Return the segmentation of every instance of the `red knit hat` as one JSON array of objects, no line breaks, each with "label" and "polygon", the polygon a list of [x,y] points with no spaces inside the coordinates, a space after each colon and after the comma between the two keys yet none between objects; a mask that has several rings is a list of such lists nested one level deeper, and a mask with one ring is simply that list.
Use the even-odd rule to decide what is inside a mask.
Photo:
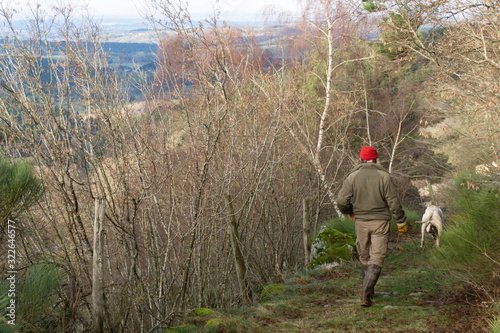
[{"label": "red knit hat", "polygon": [[373,147],[369,146],[363,146],[361,149],[360,155],[360,159],[365,160],[369,160],[376,159],[378,156],[377,150]]}]

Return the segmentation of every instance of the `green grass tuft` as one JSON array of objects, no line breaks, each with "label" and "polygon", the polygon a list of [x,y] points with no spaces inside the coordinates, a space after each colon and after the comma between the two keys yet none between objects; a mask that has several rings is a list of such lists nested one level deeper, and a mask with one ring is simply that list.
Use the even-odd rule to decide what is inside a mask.
[{"label": "green grass tuft", "polygon": [[270,300],[272,297],[277,295],[281,293],[286,287],[285,285],[279,284],[273,284],[266,286],[263,290],[260,296],[260,300],[265,302],[266,301]]},{"label": "green grass tuft", "polygon": [[339,231],[343,233],[351,234],[355,234],[355,222],[346,217],[339,217],[341,218],[336,218],[329,220],[325,223],[325,226],[329,229],[331,229]]}]

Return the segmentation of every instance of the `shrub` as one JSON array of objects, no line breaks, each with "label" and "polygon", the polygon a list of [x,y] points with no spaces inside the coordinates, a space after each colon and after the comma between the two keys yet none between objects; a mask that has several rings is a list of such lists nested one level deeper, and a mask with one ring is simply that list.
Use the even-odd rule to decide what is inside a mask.
[{"label": "shrub", "polygon": [[17,160],[12,162],[0,155],[0,234],[0,240],[2,239],[8,218],[15,219],[21,213],[34,203],[42,191],[42,186],[40,180],[34,175],[31,164],[25,160]]},{"label": "shrub", "polygon": [[496,188],[480,186],[479,178],[473,178],[457,177],[454,189],[452,193],[454,214],[447,219],[447,224],[441,238],[441,247],[434,250],[432,254],[433,262],[440,267],[446,265],[454,271],[466,274],[468,279],[484,287],[492,287],[492,284],[498,283],[494,277],[499,268],[498,258],[500,253],[500,224],[500,191]]},{"label": "shrub", "polygon": [[489,326],[491,330],[492,333],[500,333],[500,317],[497,317],[493,320],[488,320]]},{"label": "shrub", "polygon": [[[53,330],[57,325],[57,318],[58,312],[55,308],[56,300],[56,292],[61,283],[61,277],[56,267],[49,264],[37,264],[29,268],[24,278],[18,280],[15,293],[16,307],[15,331],[21,332],[35,330],[48,332]],[[5,316],[6,303],[10,301],[8,294],[9,285],[5,282],[0,285],[0,303],[1,315]],[[10,332],[7,324],[0,321],[0,332]]]}]

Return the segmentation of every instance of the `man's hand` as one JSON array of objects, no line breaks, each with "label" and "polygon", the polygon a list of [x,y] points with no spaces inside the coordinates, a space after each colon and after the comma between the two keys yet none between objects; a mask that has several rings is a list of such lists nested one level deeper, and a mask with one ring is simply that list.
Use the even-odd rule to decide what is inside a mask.
[{"label": "man's hand", "polygon": [[349,213],[349,218],[354,221],[355,221],[355,215],[356,214],[352,213],[350,215]]},{"label": "man's hand", "polygon": [[409,227],[405,224],[401,226],[398,226],[399,235],[400,234],[405,234],[407,232],[408,228]]}]

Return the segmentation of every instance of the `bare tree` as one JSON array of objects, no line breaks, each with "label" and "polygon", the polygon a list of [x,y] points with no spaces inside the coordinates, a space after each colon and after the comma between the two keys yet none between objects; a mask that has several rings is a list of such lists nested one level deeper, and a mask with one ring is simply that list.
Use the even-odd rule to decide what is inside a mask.
[{"label": "bare tree", "polygon": [[[498,128],[498,114],[495,90],[498,85],[498,44],[495,36],[498,36],[498,5],[493,2],[448,0],[434,2],[422,1],[399,1],[391,2],[381,1],[379,8],[386,18],[382,25],[383,30],[382,39],[386,51],[397,57],[411,57],[427,63],[432,72],[432,80],[428,80],[430,91],[434,96],[435,104],[447,104],[446,108],[440,108],[441,115],[460,118],[467,126],[444,126],[449,134],[458,136],[458,140],[445,144],[444,150],[454,149],[454,145],[458,143],[467,149],[461,149],[465,154],[453,154],[449,159],[455,164],[463,168],[476,164],[477,160],[487,163],[498,160],[498,132],[493,128]],[[445,132],[442,137],[446,138]]]},{"label": "bare tree", "polygon": [[[321,90],[321,103],[312,103],[308,100],[312,97],[301,87],[292,92],[301,96],[302,100],[289,103],[288,110],[290,114],[288,130],[299,146],[307,159],[314,167],[319,178],[320,186],[326,193],[337,215],[341,215],[336,205],[336,200],[333,187],[337,178],[338,172],[346,156],[347,130],[355,109],[349,100],[349,93],[341,90],[335,74],[348,64],[366,61],[375,58],[374,54],[369,54],[360,55],[350,51],[361,39],[363,20],[358,20],[355,16],[355,10],[342,2],[326,0],[317,2],[305,2],[302,17],[293,19],[299,19],[299,23],[295,23],[300,30],[301,37],[285,39],[285,43],[282,47],[290,47],[290,39],[292,44],[302,40],[302,43],[308,43],[305,53],[319,62],[313,63],[316,67],[302,73],[304,77],[295,79],[310,83],[316,81],[316,87]],[[289,61],[285,61],[284,70],[290,73],[292,68]],[[297,58],[296,66],[302,66],[302,58]],[[309,126],[312,118],[314,127]]]}]

